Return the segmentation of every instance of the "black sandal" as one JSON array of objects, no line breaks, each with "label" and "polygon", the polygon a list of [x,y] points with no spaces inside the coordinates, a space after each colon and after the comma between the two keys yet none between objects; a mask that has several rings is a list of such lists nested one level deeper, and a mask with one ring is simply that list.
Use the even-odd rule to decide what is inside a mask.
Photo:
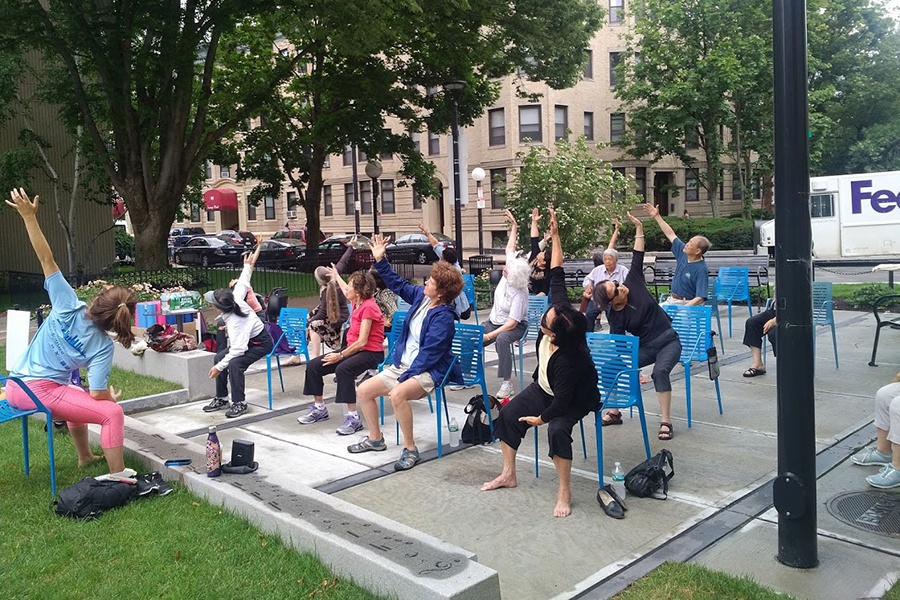
[{"label": "black sandal", "polygon": [[743,377],[747,378],[760,376],[766,374],[766,369],[758,369],[750,366],[747,370],[743,372]]},{"label": "black sandal", "polygon": [[[658,439],[663,441],[667,441],[673,439],[674,435],[674,430],[672,424],[667,422],[661,422],[658,434]],[[668,431],[664,431],[664,427],[668,429]]]},{"label": "black sandal", "polygon": [[[622,425],[623,421],[621,412],[616,413],[608,412],[601,418],[602,426],[617,425]],[[609,417],[609,419],[606,418]]]}]

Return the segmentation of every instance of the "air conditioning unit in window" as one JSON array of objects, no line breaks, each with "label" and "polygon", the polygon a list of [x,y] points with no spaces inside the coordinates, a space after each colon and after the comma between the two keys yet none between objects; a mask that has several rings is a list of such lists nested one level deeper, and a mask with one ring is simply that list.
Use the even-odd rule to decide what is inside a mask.
[{"label": "air conditioning unit in window", "polygon": [[297,219],[297,211],[295,210],[288,210],[287,213],[287,218],[291,220]]}]

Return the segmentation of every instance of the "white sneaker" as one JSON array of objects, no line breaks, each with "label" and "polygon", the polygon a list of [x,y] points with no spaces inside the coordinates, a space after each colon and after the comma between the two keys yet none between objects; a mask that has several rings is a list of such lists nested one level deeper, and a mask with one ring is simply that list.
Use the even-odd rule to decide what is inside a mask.
[{"label": "white sneaker", "polygon": [[456,385],[454,385],[448,386],[450,390],[455,391],[459,391],[476,387],[474,384],[470,385],[460,384]]},{"label": "white sneaker", "polygon": [[512,384],[509,382],[503,382],[496,395],[500,399],[504,398],[508,398],[514,395],[514,390]]}]

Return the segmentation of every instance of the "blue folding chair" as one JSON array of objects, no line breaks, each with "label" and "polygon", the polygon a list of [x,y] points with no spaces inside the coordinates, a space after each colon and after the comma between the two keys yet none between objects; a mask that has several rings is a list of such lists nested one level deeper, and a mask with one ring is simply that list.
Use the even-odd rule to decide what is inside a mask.
[{"label": "blue folding chair", "polygon": [[721,349],[723,354],[725,353],[724,342],[724,337],[720,317],[716,290],[717,282],[716,278],[709,278],[708,293],[706,301],[703,305],[710,306],[713,314],[717,321],[717,332],[720,342]]},{"label": "blue folding chair", "polygon": [[830,326],[832,335],[834,351],[835,367],[839,369],[835,322],[833,312],[832,287],[832,282],[823,282],[815,281],[812,287],[813,317],[813,323],[814,341],[813,348],[815,353],[815,343],[816,327],[821,326]]},{"label": "blue folding chair", "polygon": [[50,474],[51,495],[56,496],[55,462],[54,454],[53,431],[54,427],[52,413],[37,397],[20,378],[0,375],[0,383],[5,385],[7,381],[13,381],[23,390],[34,404],[36,408],[23,410],[13,407],[5,398],[0,401],[0,423],[17,419],[21,419],[22,429],[22,438],[25,476],[30,475],[29,438],[28,433],[28,416],[37,413],[44,413],[46,420]]},{"label": "blue folding chair", "polygon": [[[687,417],[688,428],[692,427],[691,394],[691,362],[708,362],[707,349],[713,346],[711,332],[711,308],[707,306],[694,306],[664,305],[663,308],[672,319],[672,326],[678,334],[682,347],[680,362],[684,365],[685,375]],[[714,381],[717,396],[719,413],[723,414],[722,404],[718,377]]]},{"label": "blue folding chair", "polygon": [[[397,306],[396,311],[401,312],[409,312],[410,308],[411,308],[410,304],[398,296],[397,302]],[[392,325],[392,331],[394,326]]]},{"label": "blue folding chair", "polygon": [[464,292],[469,303],[472,309],[473,315],[475,316],[476,324],[480,324],[477,308],[477,301],[474,283],[474,275],[470,274],[463,274],[464,288]]},{"label": "blue folding chair", "polygon": [[752,309],[749,288],[749,269],[744,267],[723,267],[718,270],[716,282],[716,294],[718,302],[727,302],[728,308],[729,332],[729,337],[732,337],[732,303],[735,301],[746,301],[750,317],[752,317]]},{"label": "blue folding chair", "polygon": [[[272,381],[272,359],[275,358],[282,392],[284,392],[284,386],[280,360],[280,356],[285,355],[293,356],[302,354],[308,364],[310,359],[307,344],[307,328],[308,310],[303,308],[282,308],[278,318],[278,324],[282,331],[281,336],[276,340],[272,351],[266,355],[267,383],[269,409],[273,410]],[[293,353],[281,353],[277,350],[282,340],[286,340],[289,346],[295,349]]]},{"label": "blue folding chair", "polygon": [[[407,311],[394,312],[391,330],[388,335],[388,347],[383,361],[379,364],[377,368],[380,373],[386,365],[392,363],[392,357],[396,342],[399,337],[408,314]],[[384,425],[384,396],[379,397],[380,419],[380,424]],[[398,444],[399,442],[399,429],[398,431]],[[431,404],[429,395],[429,404]]]},{"label": "blue folding chair", "polygon": [[[518,367],[520,382],[520,391],[525,390],[524,377],[524,351],[525,343],[530,340],[536,340],[540,329],[541,320],[548,307],[548,297],[530,295],[529,299],[526,319],[528,325],[522,337],[518,342],[519,363]],[[515,361],[513,365],[515,368]]]}]

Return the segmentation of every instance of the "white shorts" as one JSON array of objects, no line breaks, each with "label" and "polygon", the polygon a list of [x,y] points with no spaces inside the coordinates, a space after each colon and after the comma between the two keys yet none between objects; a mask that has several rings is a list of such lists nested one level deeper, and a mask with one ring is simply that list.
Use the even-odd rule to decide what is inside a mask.
[{"label": "white shorts", "polygon": [[[390,391],[399,384],[398,380],[401,375],[407,371],[396,368],[393,364],[387,364],[384,368],[378,375],[385,386]],[[436,386],[430,375],[426,372],[409,378],[418,382],[420,386],[424,389],[426,394],[431,394]]]}]

